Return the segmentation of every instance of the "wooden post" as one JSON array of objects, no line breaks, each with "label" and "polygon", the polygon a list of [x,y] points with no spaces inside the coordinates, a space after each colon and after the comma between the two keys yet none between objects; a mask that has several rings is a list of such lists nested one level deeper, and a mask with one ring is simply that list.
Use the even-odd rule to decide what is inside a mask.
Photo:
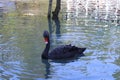
[{"label": "wooden post", "polygon": [[53,16],[52,18],[55,19],[53,18],[58,18],[58,15],[60,11],[61,7],[61,0],[56,0],[56,6],[55,11],[52,12]]},{"label": "wooden post", "polygon": [[51,16],[52,4],[52,0],[49,0],[48,12],[48,16],[46,17],[50,18]]}]

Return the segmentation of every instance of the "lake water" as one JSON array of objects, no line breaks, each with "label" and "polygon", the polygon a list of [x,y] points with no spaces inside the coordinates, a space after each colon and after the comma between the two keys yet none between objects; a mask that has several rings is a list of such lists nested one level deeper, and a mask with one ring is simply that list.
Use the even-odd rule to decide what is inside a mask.
[{"label": "lake water", "polygon": [[[47,21],[47,11],[48,3],[45,2],[49,0],[40,0],[36,1],[28,0],[4,0],[0,2],[0,80],[120,80],[120,0],[101,0],[101,3],[97,0],[62,0],[61,6],[61,10],[58,21],[51,20]],[[59,60],[55,61],[51,60],[42,60],[41,57],[42,51],[44,50],[45,44],[43,40],[42,34],[44,30],[50,31],[51,49],[62,44],[71,44],[80,47],[87,47],[86,51],[83,53],[86,55],[74,60]]]}]

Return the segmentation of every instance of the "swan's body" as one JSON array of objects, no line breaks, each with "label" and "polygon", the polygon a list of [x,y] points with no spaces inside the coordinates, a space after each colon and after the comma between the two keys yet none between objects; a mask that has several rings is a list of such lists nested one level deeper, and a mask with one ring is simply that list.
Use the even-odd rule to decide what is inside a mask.
[{"label": "swan's body", "polygon": [[70,58],[83,54],[83,52],[84,52],[86,48],[80,48],[70,45],[63,45],[56,48],[52,50],[50,51],[52,52],[49,52],[50,44],[49,35],[48,31],[44,31],[43,36],[45,40],[46,44],[46,47],[43,52],[42,57],[44,59],[63,59]]}]

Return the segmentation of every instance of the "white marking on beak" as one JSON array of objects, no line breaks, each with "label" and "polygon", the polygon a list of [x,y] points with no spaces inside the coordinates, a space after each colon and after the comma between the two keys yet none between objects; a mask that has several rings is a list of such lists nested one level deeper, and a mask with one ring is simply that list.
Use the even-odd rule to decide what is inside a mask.
[{"label": "white marking on beak", "polygon": [[45,42],[45,44],[48,44],[48,42]]}]

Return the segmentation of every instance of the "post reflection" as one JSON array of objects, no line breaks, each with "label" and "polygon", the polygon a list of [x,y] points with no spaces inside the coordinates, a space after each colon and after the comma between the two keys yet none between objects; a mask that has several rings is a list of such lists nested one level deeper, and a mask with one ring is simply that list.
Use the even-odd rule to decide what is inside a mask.
[{"label": "post reflection", "polygon": [[59,37],[60,37],[61,32],[60,29],[61,25],[60,27],[60,22],[59,17],[56,18],[52,20],[55,22],[56,28],[56,36]]},{"label": "post reflection", "polygon": [[[52,33],[55,32],[57,37],[60,37],[61,32],[60,29],[61,25],[60,27],[60,22],[59,17],[52,18],[54,17],[50,18],[52,17],[48,18],[48,26],[50,35],[50,37]],[[54,27],[53,22],[55,25],[55,30]]]},{"label": "post reflection", "polygon": [[[48,14],[48,24],[50,35],[54,32],[56,33],[56,36],[59,37],[61,36],[59,36],[61,32],[60,31],[60,21],[58,15],[60,10],[61,4],[60,6],[61,0],[57,0],[56,5],[56,7],[54,11],[52,12],[52,4],[52,0],[49,0]],[[53,23],[54,21],[56,29],[54,29],[52,21]],[[51,15],[51,11],[52,13]],[[50,16],[52,15],[52,17]],[[56,31],[54,31],[54,30],[55,30]]]},{"label": "post reflection", "polygon": [[[50,36],[51,36],[51,34],[55,32],[57,37],[60,37],[61,32],[60,29],[61,25],[60,27],[60,22],[59,17],[58,17],[54,19],[52,18],[48,18],[48,24]],[[53,21],[55,24],[55,28],[57,29],[54,29],[53,25]],[[55,31],[54,32],[54,30],[55,30]]]}]

